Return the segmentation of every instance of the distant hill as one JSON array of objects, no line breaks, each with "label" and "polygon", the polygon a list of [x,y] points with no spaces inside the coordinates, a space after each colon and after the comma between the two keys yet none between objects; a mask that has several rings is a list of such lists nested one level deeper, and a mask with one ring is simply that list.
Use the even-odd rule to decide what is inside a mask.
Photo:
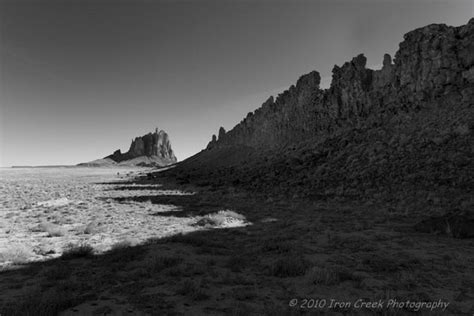
[{"label": "distant hill", "polygon": [[156,129],[154,133],[149,133],[143,136],[135,138],[132,142],[129,149],[126,153],[122,153],[119,149],[112,154],[103,158],[89,162],[77,164],[79,166],[121,166],[137,166],[156,167],[165,166],[176,163],[177,159],[174,154],[171,145],[168,134],[165,131]]}]

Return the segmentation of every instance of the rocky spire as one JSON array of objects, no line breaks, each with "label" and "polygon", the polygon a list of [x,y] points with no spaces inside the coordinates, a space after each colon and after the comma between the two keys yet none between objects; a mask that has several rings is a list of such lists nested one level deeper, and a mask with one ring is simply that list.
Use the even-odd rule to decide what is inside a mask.
[{"label": "rocky spire", "polygon": [[156,128],[154,133],[150,133],[132,140],[129,150],[125,153],[122,154],[119,149],[111,155],[104,158],[110,158],[117,162],[133,159],[139,157],[146,157],[155,158],[168,163],[175,163],[177,160],[172,149],[168,134],[164,131]]}]

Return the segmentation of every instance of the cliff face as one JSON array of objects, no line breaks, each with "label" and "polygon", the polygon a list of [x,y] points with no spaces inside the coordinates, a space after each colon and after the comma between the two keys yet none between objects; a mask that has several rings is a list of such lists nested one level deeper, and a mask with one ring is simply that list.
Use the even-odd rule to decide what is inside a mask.
[{"label": "cliff face", "polygon": [[214,137],[207,148],[238,146],[249,146],[256,149],[274,149],[288,146],[306,137],[327,133],[343,126],[356,124],[371,114],[378,112],[382,115],[418,108],[435,107],[440,104],[459,104],[472,103],[474,94],[474,18],[468,24],[460,27],[433,24],[410,32],[405,35],[393,62],[388,54],[384,56],[382,70],[366,69],[366,58],[362,55],[357,56],[340,67],[334,66],[332,83],[328,90],[319,89],[320,75],[315,71],[301,77],[296,84],[278,96],[275,100],[271,97],[258,109],[253,113],[249,113],[244,120],[228,132],[220,130],[218,138]]},{"label": "cliff face", "polygon": [[118,163],[121,162],[134,159],[140,157],[147,157],[155,160],[158,165],[165,165],[177,162],[177,160],[172,150],[168,134],[162,130],[156,129],[154,133],[149,133],[143,136],[135,138],[132,142],[129,149],[125,154],[118,150],[111,155],[104,157],[105,159],[109,158]]}]

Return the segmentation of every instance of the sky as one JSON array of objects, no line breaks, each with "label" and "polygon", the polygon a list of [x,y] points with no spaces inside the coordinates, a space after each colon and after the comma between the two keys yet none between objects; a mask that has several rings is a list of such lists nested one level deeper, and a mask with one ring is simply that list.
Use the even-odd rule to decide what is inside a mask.
[{"label": "sky", "polygon": [[0,0],[0,166],[75,164],[104,157],[117,149],[127,152],[132,138],[151,132],[157,127],[167,132],[178,160],[182,160],[202,150],[221,125],[228,130],[257,108],[271,95],[276,95],[295,83],[300,76],[313,70],[320,71],[323,87],[329,87],[332,66],[342,64],[360,53],[366,54],[369,68],[379,69],[385,52],[394,55],[406,32],[435,22],[458,26],[467,23],[474,13],[474,0],[435,0],[289,0],[285,1],[205,0]]}]

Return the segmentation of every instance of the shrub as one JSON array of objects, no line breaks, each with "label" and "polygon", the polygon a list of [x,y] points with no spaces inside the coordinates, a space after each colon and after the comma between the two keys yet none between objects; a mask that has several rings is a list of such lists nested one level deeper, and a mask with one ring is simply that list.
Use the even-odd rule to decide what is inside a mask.
[{"label": "shrub", "polygon": [[176,266],[182,262],[183,262],[183,258],[179,257],[155,257],[150,260],[149,261],[149,270],[156,273],[168,268]]},{"label": "shrub", "polygon": [[335,269],[327,268],[316,267],[312,267],[308,273],[308,280],[311,284],[316,285],[325,285],[327,286],[339,284],[341,282],[341,278],[339,274]]},{"label": "shrub", "polygon": [[176,292],[176,294],[181,295],[183,295],[189,297],[193,300],[196,301],[200,301],[205,300],[209,298],[209,295],[205,293],[202,289],[200,285],[196,285],[194,281],[188,279],[188,280],[184,281],[181,286],[180,286]]},{"label": "shrub", "polygon": [[85,257],[89,257],[93,255],[93,247],[89,245],[85,244],[73,245],[75,244],[69,244],[64,251],[61,257],[63,259],[69,259]]},{"label": "shrub", "polygon": [[279,236],[275,237],[271,237],[273,238],[263,240],[261,248],[260,248],[262,252],[272,252],[280,254],[288,253],[295,250],[298,246],[293,242],[286,240]]},{"label": "shrub", "polygon": [[128,240],[122,240],[113,245],[112,246],[110,250],[111,251],[116,251],[130,248],[132,245],[132,243]]},{"label": "shrub", "polygon": [[283,277],[294,277],[304,275],[309,267],[309,262],[300,255],[296,255],[291,253],[286,256],[278,259],[270,265],[270,273],[272,276]]}]

